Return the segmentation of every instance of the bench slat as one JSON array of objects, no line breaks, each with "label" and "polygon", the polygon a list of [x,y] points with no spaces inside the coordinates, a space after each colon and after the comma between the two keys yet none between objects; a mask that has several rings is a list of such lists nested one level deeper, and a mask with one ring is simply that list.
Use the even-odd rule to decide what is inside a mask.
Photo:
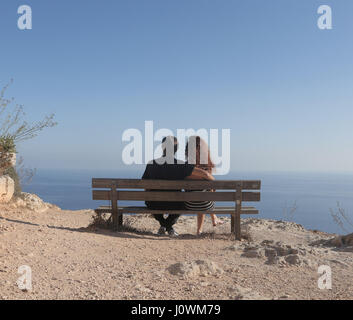
[{"label": "bench slat", "polygon": [[[166,213],[175,214],[184,214],[182,215],[202,213],[207,214],[211,213],[218,214],[234,214],[235,210],[235,207],[216,207],[212,210],[202,211],[186,210],[155,210],[149,209],[146,207],[127,206],[123,207],[119,207],[119,210],[125,213],[148,214],[162,214]],[[241,214],[258,214],[258,210],[253,207],[242,207]],[[101,206],[95,210],[98,213],[111,213],[112,209],[111,206]]]},{"label": "bench slat", "polygon": [[242,183],[242,189],[249,190],[259,190],[261,187],[261,180],[219,180],[213,181],[179,180],[157,180],[125,179],[94,178],[92,180],[92,188],[111,188],[112,183],[115,183],[119,189],[159,189],[164,190],[173,189],[204,190],[210,189],[225,190],[230,189],[235,190],[240,183]]},{"label": "bench slat", "polygon": [[[167,191],[163,192],[153,191],[150,192],[146,191],[117,191],[117,199],[120,200],[145,201],[235,201],[235,192],[172,192]],[[93,200],[111,200],[111,192],[107,190],[93,190],[92,192]],[[242,192],[242,201],[260,201],[260,192]]]}]

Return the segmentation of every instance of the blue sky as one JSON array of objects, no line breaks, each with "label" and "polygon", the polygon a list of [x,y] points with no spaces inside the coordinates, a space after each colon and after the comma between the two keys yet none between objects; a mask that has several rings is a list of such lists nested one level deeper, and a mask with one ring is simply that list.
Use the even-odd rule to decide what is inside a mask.
[{"label": "blue sky", "polygon": [[[32,140],[20,144],[18,148],[28,167],[43,168],[126,169],[121,160],[121,152],[125,145],[121,140],[123,130],[130,128],[143,129],[145,120],[153,120],[155,129],[168,128],[175,132],[177,128],[231,128],[231,171],[353,171],[353,133],[351,122],[353,118],[353,41],[353,2],[349,0],[332,1],[294,0],[216,0],[94,0],[86,1],[2,0],[0,4],[0,86],[5,85],[11,77],[15,81],[7,93],[19,103],[24,104],[28,119],[33,121],[53,112],[59,124]],[[31,5],[33,13],[33,30],[22,31],[17,28],[17,7],[23,4]],[[317,26],[317,8],[323,4],[330,5],[333,13],[333,30],[319,30]]]}]

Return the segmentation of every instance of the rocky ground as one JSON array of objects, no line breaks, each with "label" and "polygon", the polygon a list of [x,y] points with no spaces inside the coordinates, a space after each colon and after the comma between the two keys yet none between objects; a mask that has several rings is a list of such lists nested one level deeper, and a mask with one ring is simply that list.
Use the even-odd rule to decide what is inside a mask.
[{"label": "rocky ground", "polygon": [[[65,211],[28,196],[20,201],[0,208],[0,299],[353,299],[353,242],[351,238],[337,238],[333,235],[317,231],[310,231],[295,223],[260,219],[242,219],[242,231],[244,238],[241,242],[232,240],[228,218],[221,218],[227,223],[214,229],[207,217],[204,236],[195,236],[196,216],[181,216],[175,229],[182,235],[176,239],[154,234],[158,228],[158,223],[150,216],[124,216],[125,232],[113,232],[90,225],[93,214],[92,210]],[[30,266],[32,273],[32,290],[21,290],[16,283],[19,277],[18,268],[23,265]],[[318,281],[321,276],[318,272],[319,265],[330,266],[332,274],[332,289],[318,289]]]}]

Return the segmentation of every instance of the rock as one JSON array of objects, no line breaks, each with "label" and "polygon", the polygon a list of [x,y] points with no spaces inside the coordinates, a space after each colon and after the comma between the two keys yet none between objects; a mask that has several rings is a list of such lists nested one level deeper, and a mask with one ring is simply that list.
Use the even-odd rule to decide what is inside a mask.
[{"label": "rock", "polygon": [[328,240],[326,244],[337,247],[348,246],[353,246],[353,233],[343,236],[339,236]]},{"label": "rock", "polygon": [[0,177],[0,203],[7,203],[11,200],[15,190],[15,184],[13,180],[7,175],[5,175]]},{"label": "rock", "polygon": [[246,247],[246,249],[245,247],[242,255],[241,255],[242,257],[255,258],[260,258],[264,256],[263,251],[261,248],[255,247]]},{"label": "rock", "polygon": [[291,265],[300,265],[302,264],[302,260],[300,258],[297,254],[292,254],[288,255],[284,258],[287,263]]},{"label": "rock", "polygon": [[292,248],[290,245],[286,245],[280,242],[278,242],[274,245],[270,245],[269,248],[275,251],[277,256],[285,256],[293,254],[298,254],[299,252],[300,251],[296,248]]},{"label": "rock", "polygon": [[266,260],[266,264],[271,265],[279,264],[283,264],[283,261],[279,258],[281,257],[275,256],[269,256],[267,262]]},{"label": "rock", "polygon": [[200,285],[201,287],[205,287],[210,286],[210,283],[208,282],[201,282]]},{"label": "rock", "polygon": [[277,256],[277,252],[276,250],[272,248],[267,248],[269,249],[265,249],[265,256],[269,258],[271,258]]},{"label": "rock", "polygon": [[36,195],[34,194],[26,193],[22,192],[18,200],[16,200],[18,204],[19,205],[25,207],[30,210],[41,213],[45,211],[51,207],[52,206],[46,203]]},{"label": "rock", "polygon": [[152,290],[138,283],[135,287],[135,291],[136,290],[143,293],[148,293],[152,292]]},{"label": "rock", "polygon": [[269,245],[274,244],[274,240],[263,240],[261,243],[261,245],[265,246]]},{"label": "rock", "polygon": [[249,288],[245,288],[240,286],[237,286],[233,288],[229,286],[228,290],[232,292],[231,297],[232,298],[236,300],[268,300],[269,298],[263,296],[253,290]]},{"label": "rock", "polygon": [[306,265],[311,268],[314,267],[315,264],[312,260],[308,259],[303,259],[302,262]]},{"label": "rock", "polygon": [[235,251],[239,249],[239,245],[238,244],[234,244],[230,246],[223,249],[226,250]]},{"label": "rock", "polygon": [[222,274],[223,270],[215,263],[211,261],[207,260],[195,260],[197,261],[185,262],[181,262],[171,265],[167,269],[171,274],[176,275],[182,276],[184,278],[190,278],[200,276],[205,276],[212,275],[216,276]]},{"label": "rock", "polygon": [[284,265],[301,265],[304,263],[310,266],[312,261],[306,260],[305,261],[300,257],[306,255],[306,251],[305,248],[292,248],[292,246],[284,244],[280,242],[276,242],[275,244],[269,243],[265,249],[265,255],[267,258],[266,264],[270,264],[271,265],[275,264]]}]

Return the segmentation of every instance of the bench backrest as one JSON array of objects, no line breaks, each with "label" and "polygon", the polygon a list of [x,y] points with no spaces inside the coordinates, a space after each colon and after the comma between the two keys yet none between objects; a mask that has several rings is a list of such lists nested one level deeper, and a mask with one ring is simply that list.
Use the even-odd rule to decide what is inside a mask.
[{"label": "bench backrest", "polygon": [[[93,200],[122,200],[145,201],[220,201],[224,202],[229,201],[260,201],[260,192],[250,191],[243,190],[260,190],[261,186],[261,181],[257,180],[221,180],[211,181],[189,180],[176,180],[122,179],[96,178],[92,178],[92,194]],[[202,191],[187,192],[173,191],[145,191],[148,190],[212,190],[221,190],[220,192]],[[134,190],[132,191],[127,189],[143,189],[138,191]],[[96,189],[107,189],[105,190],[94,190]]]}]

